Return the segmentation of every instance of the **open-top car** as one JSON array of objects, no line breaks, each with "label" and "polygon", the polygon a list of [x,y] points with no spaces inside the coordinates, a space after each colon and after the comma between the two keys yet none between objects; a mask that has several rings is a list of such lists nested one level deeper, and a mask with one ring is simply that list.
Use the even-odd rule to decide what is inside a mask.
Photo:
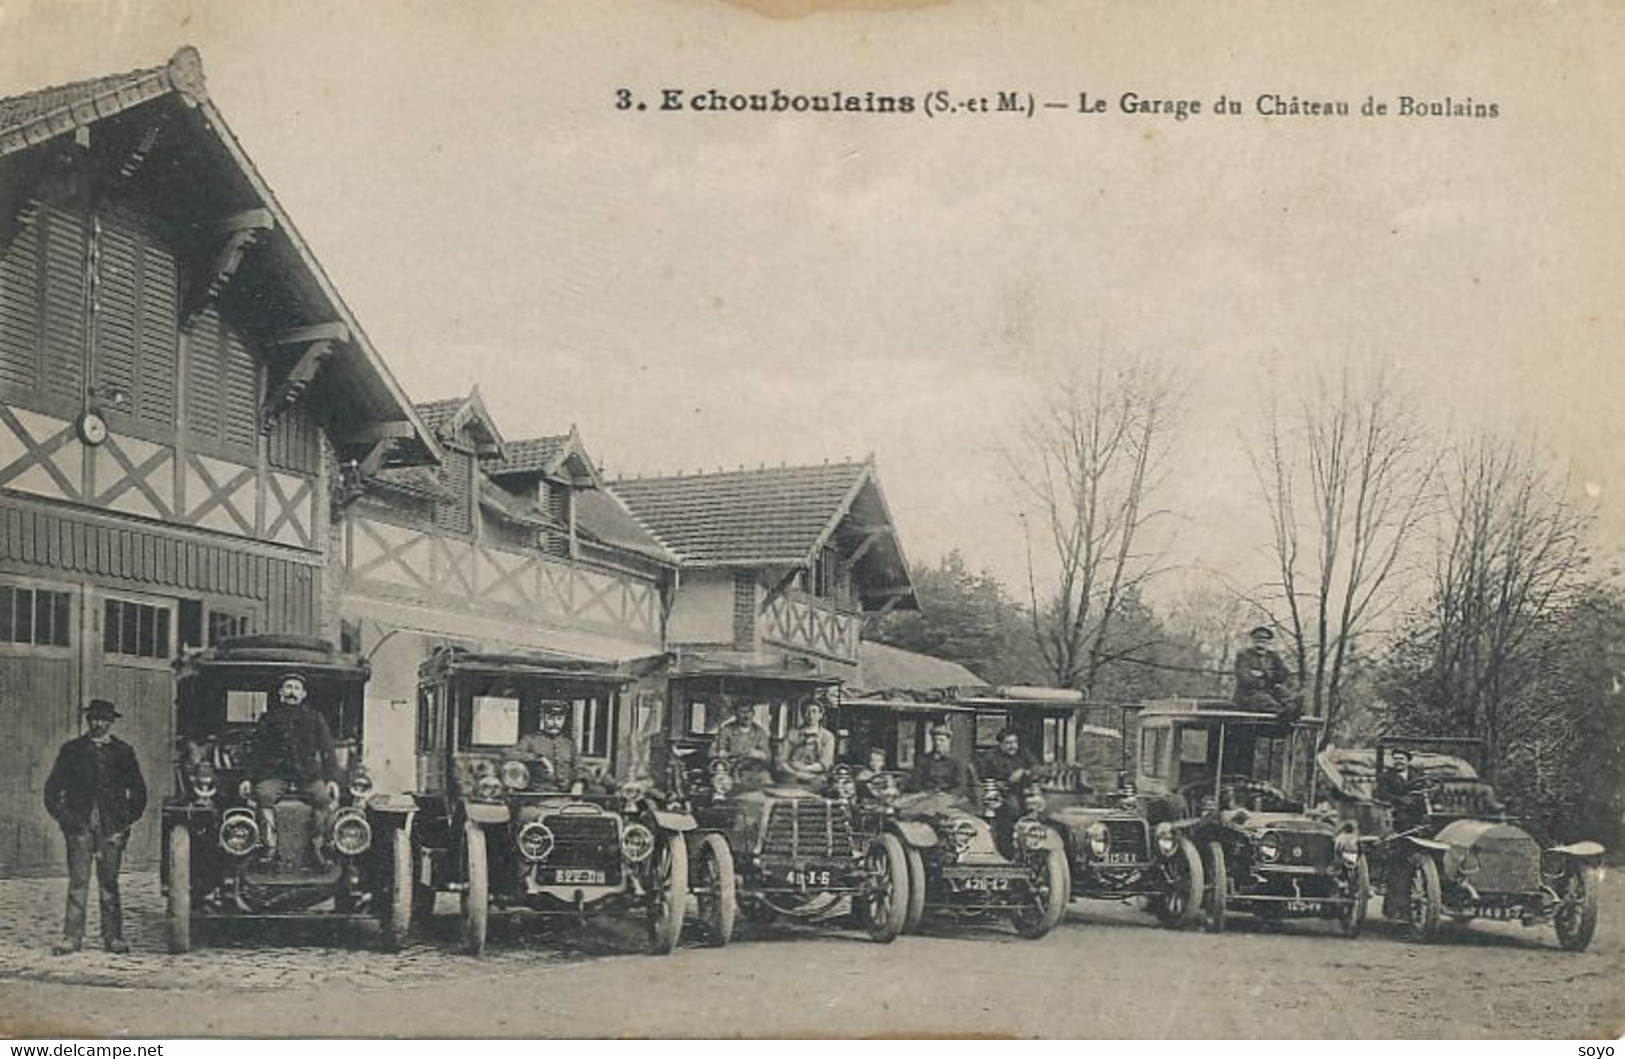
[{"label": "open-top car", "polygon": [[679,943],[688,893],[688,847],[684,835],[695,826],[689,814],[664,808],[639,785],[621,787],[581,767],[575,740],[586,714],[617,695],[634,677],[618,666],[550,656],[479,654],[446,647],[437,651],[420,667],[417,816],[413,833],[417,857],[414,901],[420,914],[428,911],[438,890],[459,894],[464,948],[478,956],[486,946],[490,910],[525,910],[544,915],[581,917],[639,911],[646,917],[650,951],[667,954]]},{"label": "open-top car", "polygon": [[927,914],[948,921],[981,921],[1007,917],[1021,937],[1035,939],[1045,936],[1062,920],[1070,895],[1070,873],[1062,837],[1035,812],[1013,810],[1002,818],[993,783],[980,803],[938,792],[904,790],[908,779],[894,772],[880,772],[854,784],[861,805],[860,816],[867,830],[901,843],[908,868],[908,902],[903,931],[914,932]]},{"label": "open-top car", "polygon": [[1185,827],[1168,818],[1152,822],[1143,811],[1134,786],[1125,784],[1102,794],[1094,792],[1076,767],[1040,768],[1038,782],[1043,817],[1062,834],[1071,868],[1071,897],[1111,900],[1144,897],[1150,909],[1166,927],[1184,927],[1199,919],[1205,879],[1201,856]]},{"label": "open-top car", "polygon": [[1552,922],[1561,948],[1574,951],[1585,950],[1595,932],[1603,846],[1591,841],[1557,844],[1540,841],[1506,807],[1483,775],[1484,744],[1475,739],[1384,737],[1374,749],[1325,751],[1319,758],[1322,773],[1347,812],[1361,819],[1384,916],[1404,921],[1413,937],[1424,942],[1437,937],[1443,916],[1461,924],[1477,918],[1519,921],[1527,927]]},{"label": "open-top car", "polygon": [[1203,855],[1203,924],[1212,931],[1222,931],[1229,915],[1240,910],[1271,920],[1295,917],[1336,918],[1345,936],[1357,935],[1363,924],[1370,891],[1369,866],[1353,824],[1340,824],[1334,815],[1307,809],[1320,719],[1309,717],[1286,721],[1271,713],[1236,710],[1228,700],[1182,700],[1151,702],[1141,710],[1137,785],[1150,819],[1168,823],[1195,842]]},{"label": "open-top car", "polygon": [[[379,920],[385,947],[398,947],[407,933],[410,907],[409,800],[376,797],[362,757],[362,696],[370,671],[363,660],[338,653],[326,640],[286,635],[258,635],[230,639],[208,649],[188,652],[177,661],[176,750],[173,793],[163,804],[162,885],[166,896],[168,944],[173,953],[189,951],[198,921],[303,916],[349,917]],[[333,773],[318,782],[338,786],[335,804],[319,805],[300,785],[291,785],[273,805],[261,807],[254,799],[255,761],[265,759],[267,730],[260,720],[277,701],[280,687],[293,683],[301,687],[299,708],[318,712],[333,740]]]},{"label": "open-top car", "polygon": [[860,924],[874,941],[890,942],[902,932],[910,898],[908,865],[902,844],[894,834],[867,832],[855,818],[849,776],[831,775],[827,791],[777,781],[767,764],[750,760],[710,758],[690,753],[683,769],[679,796],[690,806],[699,829],[692,840],[708,843],[708,836],[721,836],[732,855],[740,909],[752,922],[767,923],[782,917],[808,922],[835,923],[830,913],[842,898],[849,899]]}]

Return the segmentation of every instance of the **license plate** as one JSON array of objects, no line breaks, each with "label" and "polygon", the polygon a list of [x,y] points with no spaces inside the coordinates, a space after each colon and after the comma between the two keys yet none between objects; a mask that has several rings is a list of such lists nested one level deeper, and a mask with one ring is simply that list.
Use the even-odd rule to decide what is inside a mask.
[{"label": "license plate", "polygon": [[555,882],[559,884],[604,884],[606,876],[602,870],[585,869],[561,868],[554,871]]},{"label": "license plate", "polygon": [[1318,913],[1322,908],[1321,902],[1317,901],[1310,901],[1294,900],[1286,902],[1286,908],[1288,912],[1304,913]]},{"label": "license plate", "polygon": [[800,888],[829,887],[832,883],[832,873],[827,870],[796,870],[792,869],[786,873],[787,881],[792,885]]},{"label": "license plate", "polygon": [[1007,891],[1010,887],[1010,881],[1008,877],[999,876],[997,877],[970,877],[963,880],[964,889],[973,891]]},{"label": "license plate", "polygon": [[1109,865],[1122,865],[1138,863],[1139,858],[1135,853],[1120,852],[1116,853],[1108,853],[1104,861]]}]

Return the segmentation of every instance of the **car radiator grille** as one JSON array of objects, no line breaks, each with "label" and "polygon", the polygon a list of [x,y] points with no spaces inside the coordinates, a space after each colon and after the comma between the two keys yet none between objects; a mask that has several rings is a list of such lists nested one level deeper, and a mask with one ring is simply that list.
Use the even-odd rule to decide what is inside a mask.
[{"label": "car radiator grille", "polygon": [[1326,834],[1277,831],[1280,844],[1280,853],[1274,864],[1280,866],[1326,868],[1332,863],[1334,852],[1334,837]]},{"label": "car radiator grille", "polygon": [[762,855],[772,857],[788,857],[797,859],[830,858],[848,859],[852,854],[852,835],[849,817],[843,806],[823,799],[800,799],[795,801],[779,803],[772,806],[764,834]]},{"label": "car radiator grille", "polygon": [[[1477,871],[1464,872],[1464,876],[1480,893],[1528,893],[1540,888],[1540,850],[1537,844],[1522,835],[1508,838],[1484,837],[1473,844],[1472,853],[1476,855]],[[1475,858],[1470,855],[1466,861],[1465,868],[1473,868]]]},{"label": "car radiator grille", "polygon": [[616,818],[606,815],[555,814],[544,818],[543,823],[553,832],[555,849],[545,862],[550,867],[596,867],[619,860],[619,838]]},{"label": "car radiator grille", "polygon": [[1131,854],[1143,858],[1147,850],[1146,824],[1142,821],[1125,819],[1119,820],[1107,819],[1105,823],[1111,852],[1119,854]]}]

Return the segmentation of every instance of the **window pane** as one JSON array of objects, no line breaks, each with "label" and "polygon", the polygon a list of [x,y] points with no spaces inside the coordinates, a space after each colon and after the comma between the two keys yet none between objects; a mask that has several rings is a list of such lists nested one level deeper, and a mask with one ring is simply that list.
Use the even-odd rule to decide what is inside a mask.
[{"label": "window pane", "polygon": [[170,655],[169,644],[169,613],[167,609],[154,608],[156,620],[155,652],[151,657],[166,658]]},{"label": "window pane", "polygon": [[137,652],[139,641],[139,608],[133,603],[124,603],[121,608],[122,621],[116,648],[120,653],[133,654]]},{"label": "window pane", "polygon": [[8,586],[0,586],[0,642],[15,642],[14,633],[13,611],[15,604],[15,591]]},{"label": "window pane", "polygon": [[103,651],[107,654],[116,653],[118,648],[121,624],[121,606],[119,602],[114,600],[110,600],[105,603],[103,629]]},{"label": "window pane", "polygon": [[15,629],[15,643],[34,643],[33,626],[34,594],[32,590],[18,589],[15,593],[16,602]]},{"label": "window pane", "polygon": [[473,696],[472,715],[471,745],[482,746],[512,746],[519,739],[519,699],[515,698],[488,696]]}]

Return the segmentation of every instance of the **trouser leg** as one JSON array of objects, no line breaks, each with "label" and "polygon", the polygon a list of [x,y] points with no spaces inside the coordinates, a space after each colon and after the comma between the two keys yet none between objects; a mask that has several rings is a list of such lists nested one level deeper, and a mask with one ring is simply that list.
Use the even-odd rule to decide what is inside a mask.
[{"label": "trouser leg", "polygon": [[251,797],[258,812],[264,844],[267,851],[274,851],[277,844],[277,838],[273,808],[286,793],[288,783],[279,777],[270,777],[253,782]]},{"label": "trouser leg", "polygon": [[86,924],[88,889],[92,868],[94,837],[90,832],[71,832],[63,831],[66,846],[69,878],[63,929],[63,937],[77,941],[83,937]]},{"label": "trouser leg", "polygon": [[101,934],[105,943],[122,938],[122,919],[119,875],[123,854],[127,840],[127,831],[99,838],[96,845],[96,871],[99,893]]},{"label": "trouser leg", "polygon": [[302,784],[301,789],[313,808],[312,844],[319,856],[325,848],[332,817],[332,801],[329,795],[327,780],[311,780]]}]

